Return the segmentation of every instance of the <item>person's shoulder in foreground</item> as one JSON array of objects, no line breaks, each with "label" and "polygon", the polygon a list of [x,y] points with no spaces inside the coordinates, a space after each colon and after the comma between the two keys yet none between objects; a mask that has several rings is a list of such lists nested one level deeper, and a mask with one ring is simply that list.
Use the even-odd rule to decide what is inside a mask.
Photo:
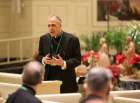
[{"label": "person's shoulder in foreground", "polygon": [[99,96],[94,95],[90,95],[88,96],[79,102],[82,103],[107,103]]}]

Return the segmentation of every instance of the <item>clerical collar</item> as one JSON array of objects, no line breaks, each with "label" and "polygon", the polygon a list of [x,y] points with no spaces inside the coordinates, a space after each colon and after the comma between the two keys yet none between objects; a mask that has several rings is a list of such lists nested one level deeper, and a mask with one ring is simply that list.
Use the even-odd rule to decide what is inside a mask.
[{"label": "clerical collar", "polygon": [[51,37],[56,38],[54,39],[60,38],[63,33],[63,31],[61,31],[59,35],[55,36],[52,36],[50,33]]}]

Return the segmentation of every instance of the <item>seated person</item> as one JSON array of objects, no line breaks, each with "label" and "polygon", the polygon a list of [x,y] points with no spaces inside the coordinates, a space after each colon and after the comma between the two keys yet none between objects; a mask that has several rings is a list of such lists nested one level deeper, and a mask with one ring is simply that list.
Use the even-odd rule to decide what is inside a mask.
[{"label": "seated person", "polygon": [[18,90],[9,96],[6,102],[7,103],[43,103],[40,100],[35,97],[37,86],[43,81],[44,77],[45,70],[43,66],[43,65],[38,62],[34,61],[33,61],[29,62],[29,63],[25,65],[22,76],[22,80],[23,84]]},{"label": "seated person", "polygon": [[94,96],[98,96],[102,98],[104,101],[108,101],[109,96],[110,92],[111,89],[112,91],[112,86],[111,82],[112,78],[112,74],[110,70],[110,69],[102,67],[93,67],[89,72],[87,75],[84,85],[83,84],[85,91],[85,96],[89,96],[90,95]]}]

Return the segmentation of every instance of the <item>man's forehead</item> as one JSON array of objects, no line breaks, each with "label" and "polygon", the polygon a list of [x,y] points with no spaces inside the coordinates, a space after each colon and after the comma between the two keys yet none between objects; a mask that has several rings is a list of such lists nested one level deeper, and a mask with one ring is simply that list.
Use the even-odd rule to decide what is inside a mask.
[{"label": "man's forehead", "polygon": [[61,23],[61,21],[60,21],[54,16],[49,18],[48,22],[53,23]]},{"label": "man's forehead", "polygon": [[59,22],[55,21],[49,21],[48,24],[59,24]]}]

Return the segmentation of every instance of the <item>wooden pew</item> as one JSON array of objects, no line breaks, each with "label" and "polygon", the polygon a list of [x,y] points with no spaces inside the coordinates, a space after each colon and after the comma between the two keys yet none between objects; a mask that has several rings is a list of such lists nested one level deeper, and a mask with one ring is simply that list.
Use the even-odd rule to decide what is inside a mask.
[{"label": "wooden pew", "polygon": [[82,96],[80,93],[66,93],[64,94],[53,94],[41,95],[37,95],[37,97],[41,100],[46,100],[53,101],[61,103],[79,103],[79,101]]},{"label": "wooden pew", "polygon": [[[63,83],[60,81],[43,81],[42,84],[41,83],[37,89],[37,94],[56,94],[60,93],[60,85]],[[5,73],[0,73],[0,82],[3,83],[8,83],[12,85],[12,84],[16,84],[21,85],[22,83],[21,75],[19,74]]]},{"label": "wooden pew", "polygon": [[129,98],[123,97],[114,97],[113,99],[113,103],[140,103],[140,99]]},{"label": "wooden pew", "polygon": [[[60,86],[61,82],[59,81],[43,81],[45,82],[41,84],[37,89],[37,94],[56,94],[60,93]],[[20,87],[21,87],[21,84],[16,84],[4,83],[0,82],[0,92],[2,95],[2,97],[7,98],[7,96],[15,91]]]},{"label": "wooden pew", "polygon": [[0,81],[0,91],[1,95],[5,100],[8,96],[9,95],[17,90],[21,85],[17,84],[16,84],[2,83]]},{"label": "wooden pew", "polygon": [[17,84],[21,84],[22,82],[21,75],[19,74],[5,73],[0,73],[0,82],[8,83]]},{"label": "wooden pew", "polygon": [[62,83],[61,81],[44,81],[38,86],[37,90],[37,94],[56,94],[60,93],[60,87]]},{"label": "wooden pew", "polygon": [[127,90],[123,91],[111,91],[110,96],[110,103],[140,103],[140,90]]},{"label": "wooden pew", "polygon": [[110,96],[113,97],[117,96],[118,97],[124,97],[129,98],[140,99],[140,90],[125,90],[121,91],[111,91]]}]

